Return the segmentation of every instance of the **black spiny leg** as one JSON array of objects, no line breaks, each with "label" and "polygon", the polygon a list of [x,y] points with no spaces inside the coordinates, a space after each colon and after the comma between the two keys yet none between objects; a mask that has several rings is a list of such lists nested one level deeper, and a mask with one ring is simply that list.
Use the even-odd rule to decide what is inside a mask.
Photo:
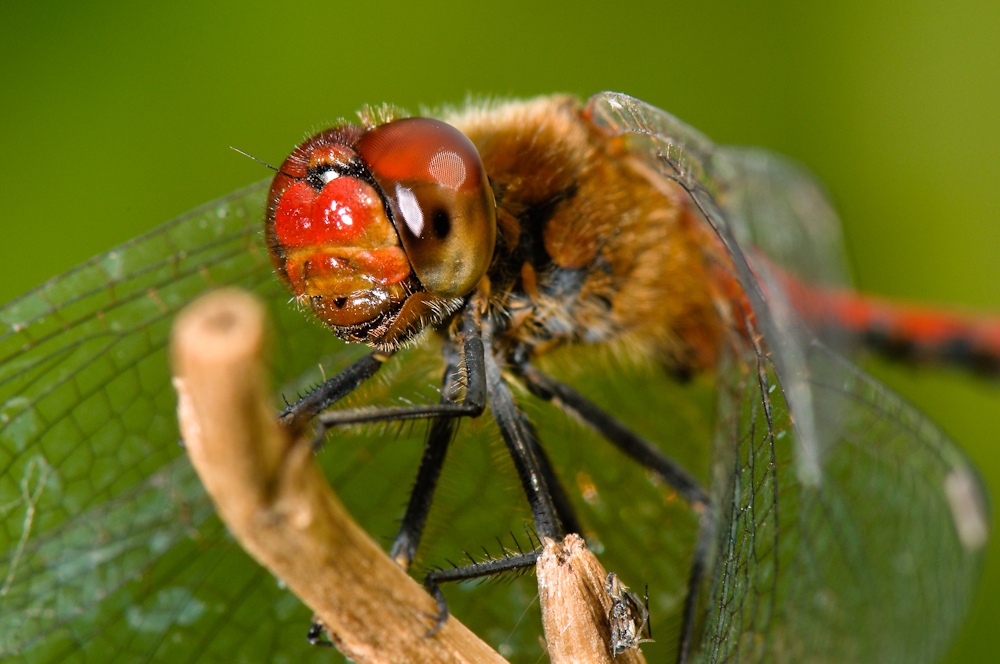
[{"label": "black spiny leg", "polygon": [[547,463],[541,461],[537,453],[538,447],[533,428],[527,425],[527,421],[515,403],[512,395],[502,377],[499,365],[491,350],[485,354],[486,384],[491,410],[510,453],[532,511],[536,533],[543,542],[546,537],[559,541],[564,533],[558,515],[548,481]]},{"label": "black spiny leg", "polygon": [[[364,408],[340,410],[322,414],[316,420],[323,433],[336,425],[395,420],[437,418],[431,429],[429,445],[435,447],[432,456],[440,456],[440,461],[432,459],[427,465],[427,475],[434,474],[434,480],[422,485],[420,496],[411,497],[411,508],[415,502],[421,504],[406,513],[408,517],[413,510],[423,513],[405,521],[398,540],[405,537],[407,542],[393,548],[394,558],[403,550],[411,559],[417,546],[436,483],[436,477],[458,418],[479,416],[485,407],[485,381],[483,365],[483,345],[476,321],[470,313],[463,318],[462,337],[462,358],[468,378],[464,400],[460,404],[451,401],[455,386],[448,383],[454,379],[454,361],[449,361],[441,403],[429,406]],[[355,390],[366,380],[375,374],[388,356],[371,352],[281,412],[278,418],[289,427],[301,427],[323,409],[335,403]],[[322,625],[314,622],[309,631],[308,642],[322,645],[324,630]]]},{"label": "black spiny leg", "polygon": [[539,443],[537,433],[531,421],[518,408],[518,413],[525,431],[529,434],[525,440],[532,448],[540,466],[540,470],[544,477],[550,492],[557,516],[562,525],[562,534],[576,533],[583,537],[583,530],[575,511],[562,484],[555,473],[553,466],[545,450]]},{"label": "black spiny leg", "polygon": [[708,493],[695,478],[655,446],[635,433],[591,401],[568,386],[547,376],[527,362],[521,362],[514,367],[524,380],[530,391],[538,397],[553,402],[563,410],[579,419],[638,463],[656,473],[690,503],[699,516],[700,525],[689,577],[679,649],[678,661],[682,664],[688,661],[695,620],[699,587],[704,576],[715,524]]},{"label": "black spiny leg", "polygon": [[445,401],[435,404],[392,407],[366,407],[331,411],[323,413],[315,419],[323,433],[336,426],[352,424],[433,418],[438,417],[447,418],[478,417],[485,408],[485,389],[483,363],[484,351],[475,314],[470,311],[463,317],[461,334],[462,340],[462,353],[468,381],[464,400],[460,403]]},{"label": "black spiny leg", "polygon": [[[393,556],[404,563],[412,559],[417,546],[446,450],[456,427],[458,418],[479,416],[484,409],[488,396],[493,414],[510,453],[532,510],[536,533],[542,538],[561,539],[568,528],[580,532],[578,521],[546,455],[538,443],[534,428],[517,406],[509,389],[502,378],[500,365],[492,350],[485,351],[492,338],[489,329],[480,332],[478,314],[471,307],[463,317],[460,340],[467,381],[464,399],[459,403],[452,400],[457,387],[454,382],[454,358],[448,358],[442,400],[439,404],[398,407],[371,407],[331,411],[320,415],[317,420],[322,433],[337,425],[434,418],[414,492],[397,541],[393,547]],[[348,394],[379,369],[384,357],[373,354],[362,359],[283,412],[282,418],[295,424],[301,423],[312,414]],[[537,555],[530,552],[492,562],[515,568],[534,565]],[[432,576],[428,585],[438,601],[440,611],[434,632],[447,618],[447,608]],[[484,567],[472,565],[473,571],[460,578],[475,578],[484,574]],[[454,570],[445,576],[467,574]],[[487,576],[498,571],[486,571]]]},{"label": "black spiny leg", "polygon": [[301,426],[321,412],[351,393],[378,371],[389,356],[377,353],[370,353],[355,362],[281,411],[278,416],[279,421],[290,427]]},{"label": "black spiny leg", "polygon": [[[416,554],[448,448],[457,430],[458,419],[453,417],[434,419],[430,428],[416,478],[400,528],[390,551],[390,555],[403,569],[408,569]],[[441,403],[454,403],[459,384],[460,368],[452,348],[448,347],[446,351],[446,363],[441,393]]]},{"label": "black spiny leg", "polygon": [[507,573],[525,570],[536,565],[541,549],[533,551],[507,555],[501,558],[494,558],[490,557],[486,560],[468,565],[455,566],[451,569],[435,570],[428,572],[424,579],[424,586],[436,601],[438,608],[438,613],[434,627],[427,633],[428,637],[436,633],[445,623],[449,614],[447,603],[439,586],[440,583],[455,582],[499,576]]},{"label": "black spiny leg", "polygon": [[[499,363],[490,348],[484,355],[485,383],[491,411],[510,453],[532,511],[535,529],[540,538],[562,539],[566,532],[580,532],[579,522],[543,448],[539,445],[534,427],[516,404],[510,391],[502,377]],[[437,601],[439,613],[435,625],[427,635],[433,635],[445,622],[449,614],[446,601],[438,585],[443,582],[460,581],[493,576],[534,566],[538,557],[538,550],[489,560],[448,570],[439,570],[428,573],[423,583]],[[488,329],[483,334],[489,347],[491,336]]]},{"label": "black spiny leg", "polygon": [[[278,416],[278,420],[293,430],[303,426],[320,412],[351,393],[379,370],[389,356],[371,353],[358,360],[281,411]],[[333,645],[326,633],[324,626],[314,618],[306,637],[311,645],[329,647]]]},{"label": "black spiny leg", "polygon": [[538,397],[554,403],[566,412],[577,417],[635,461],[656,473],[696,509],[706,508],[709,502],[708,494],[698,481],[679,465],[651,443],[635,433],[597,405],[570,387],[547,376],[530,364],[524,362],[514,368],[523,377],[529,390]]}]

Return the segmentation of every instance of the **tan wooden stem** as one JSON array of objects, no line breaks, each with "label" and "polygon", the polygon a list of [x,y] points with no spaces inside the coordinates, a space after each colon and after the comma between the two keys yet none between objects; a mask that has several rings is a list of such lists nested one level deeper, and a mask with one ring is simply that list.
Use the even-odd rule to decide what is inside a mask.
[{"label": "tan wooden stem", "polygon": [[551,661],[555,664],[645,664],[644,655],[637,649],[628,650],[614,657],[610,647],[611,636],[608,615],[612,601],[605,589],[606,572],[592,552],[587,549],[582,538],[571,533],[560,543],[546,538],[543,551],[536,565],[544,629]]},{"label": "tan wooden stem", "polygon": [[[228,528],[251,555],[278,577],[318,615],[338,649],[357,662],[501,662],[505,660],[452,616],[435,636],[427,638],[436,604],[349,516],[314,463],[310,441],[294,438],[275,421],[263,358],[266,337],[263,307],[247,293],[224,289],[205,296],[182,313],[175,324],[171,350],[181,430],[190,459]],[[297,639],[289,639],[289,649],[310,647]]]}]

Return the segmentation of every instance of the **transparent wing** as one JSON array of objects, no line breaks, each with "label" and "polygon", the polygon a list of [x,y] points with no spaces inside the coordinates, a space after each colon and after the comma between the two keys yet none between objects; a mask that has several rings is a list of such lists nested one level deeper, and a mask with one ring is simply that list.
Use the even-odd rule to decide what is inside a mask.
[{"label": "transparent wing", "polygon": [[848,279],[840,223],[821,184],[801,165],[781,155],[757,148],[714,145],[708,138],[666,112],[623,94],[600,93],[589,100],[587,112],[596,125],[625,143],[626,147],[644,159],[662,175],[677,182],[725,213],[712,217],[711,223],[725,232],[738,247],[755,247],[776,265],[807,282],[830,285],[847,285]]},{"label": "transparent wing", "polygon": [[[36,662],[233,661],[328,660],[337,656],[304,643],[311,613],[233,543],[216,517],[178,442],[166,347],[172,316],[189,301],[214,285],[237,284],[259,293],[268,305],[273,324],[276,407],[349,363],[366,349],[346,346],[289,304],[289,297],[272,272],[260,231],[266,185],[258,184],[208,205],[95,259],[0,308],[0,657],[6,661]],[[610,537],[603,561],[631,586],[651,583],[653,621],[664,633],[643,649],[654,659],[667,659],[677,648],[667,635],[678,624],[696,525],[688,507],[614,450],[546,404],[524,395],[524,403],[596,543]],[[462,561],[467,550],[478,558],[500,555],[498,536],[506,548],[530,547],[524,531],[531,518],[500,436],[487,416],[476,422],[463,422],[446,464],[416,569]],[[670,452],[688,467],[707,476],[712,385],[678,386],[658,375],[590,361],[585,354],[547,368],[624,417],[651,440],[670,442]],[[425,426],[365,427],[333,434],[320,458],[337,493],[368,532],[388,544],[395,533],[421,453]],[[445,589],[452,612],[514,661],[536,661],[543,655],[534,579]],[[433,337],[391,361],[349,405],[436,401],[441,362]]]},{"label": "transparent wing", "polygon": [[[180,307],[212,285],[240,284],[264,296],[274,322],[276,405],[345,366],[364,349],[347,347],[288,305],[288,296],[271,272],[259,229],[265,188],[258,184],[205,207],[75,269],[0,309],[0,538],[0,654],[14,662],[329,659],[330,653],[303,644],[310,613],[234,545],[212,513],[178,443],[165,349],[171,317]],[[548,406],[521,394],[561,477],[571,490],[592,544],[606,547],[601,560],[633,588],[649,582],[656,642],[642,646],[652,661],[667,660],[676,650],[675,642],[697,523],[686,504],[608,446]],[[530,520],[518,482],[494,425],[486,418],[462,424],[446,464],[417,565],[444,565],[484,546],[498,556],[497,535],[508,548]],[[554,357],[544,369],[579,388],[706,480],[716,387],[707,380],[680,386],[649,369],[610,364],[596,349],[575,349],[571,357]],[[783,571],[773,574],[763,541],[776,539],[764,509],[729,517],[718,538],[716,569],[731,571],[706,593],[729,598],[703,627],[703,642],[722,654],[761,640],[774,652],[804,632],[787,618],[787,605],[799,597],[780,586],[788,556],[772,557]],[[366,529],[387,543],[395,532],[422,447],[423,425],[336,431],[321,459],[337,492]],[[534,582],[445,589],[452,611],[514,661],[536,661],[542,654]],[[753,487],[781,485],[775,512],[788,513],[784,491],[818,491],[827,485],[804,485],[791,463],[769,469],[761,449],[771,449],[753,420],[733,410],[713,467],[725,481],[712,482],[721,506],[743,505],[722,495],[749,496]],[[352,404],[435,400],[441,364],[432,337],[389,364]],[[762,392],[744,379],[754,355],[739,359],[726,403],[763,410]],[[941,594],[956,598],[953,560],[942,554]],[[757,564],[726,551],[732,542],[762,543]],[[773,619],[752,621],[751,603],[775,596]],[[877,403],[849,385],[847,398],[831,401],[831,411],[848,410],[842,402]],[[902,435],[900,451],[933,448],[919,436]],[[845,444],[835,443],[823,469],[827,481]],[[774,449],[790,459],[798,429]],[[952,618],[943,618],[928,632],[946,638]],[[973,507],[980,496],[974,479],[964,484]],[[864,496],[856,487],[835,488],[833,496]],[[795,586],[801,596],[820,586],[804,581]],[[789,431],[787,421],[773,420],[768,431]],[[951,482],[959,499],[966,472]],[[747,479],[747,467],[762,473],[757,484]],[[923,565],[932,557],[921,549],[913,559]],[[877,473],[875,479],[893,488],[896,480]],[[891,556],[866,534],[862,542]],[[922,494],[940,506],[940,491]],[[925,533],[937,532],[933,513]],[[951,467],[932,458],[931,469]],[[794,634],[778,638],[776,625]],[[837,432],[852,430],[839,418]],[[902,422],[896,409],[886,421]],[[819,520],[820,533],[835,532]],[[803,358],[799,367],[820,366]],[[941,618],[942,608],[924,614]],[[806,354],[808,342],[793,347]]]},{"label": "transparent wing", "polygon": [[668,114],[624,95],[604,92],[591,99],[587,109],[594,123],[657,173],[683,186],[723,242],[753,311],[764,346],[733,353],[724,369],[711,484],[718,511],[713,567],[702,596],[706,608],[697,658],[702,661],[932,661],[942,652],[966,612],[977,580],[989,526],[984,486],[974,468],[958,448],[918,412],[820,344],[796,315],[772,266],[827,284],[838,279],[837,261],[824,258],[825,243],[836,240],[835,220],[819,189],[800,170],[760,152],[718,147]]},{"label": "transparent wing", "polygon": [[[260,293],[270,305],[274,330],[279,393],[293,397],[308,384],[320,381],[323,362],[337,370],[364,349],[349,349],[288,305],[288,296],[271,271],[260,230],[266,183],[260,183],[202,208],[64,274],[0,309],[0,539],[0,655],[4,660],[59,661],[234,660],[271,660],[289,645],[301,646],[310,613],[233,544],[216,518],[180,446],[165,346],[174,313],[213,285],[236,284]],[[359,501],[362,457],[345,455],[331,473],[346,499]],[[401,497],[377,494],[364,498],[387,533]],[[388,467],[380,471],[403,488],[409,480]],[[374,459],[387,447],[376,442],[362,449]],[[301,658],[329,656],[302,646]],[[420,391],[403,379],[404,388],[416,395]],[[342,439],[362,450],[355,436]]]},{"label": "transparent wing", "polygon": [[[214,597],[227,585],[246,592],[247,584],[275,585],[250,565],[230,567],[229,558],[242,555],[230,546],[179,446],[166,358],[169,324],[178,309],[212,285],[234,283],[283,300],[262,246],[258,221],[267,185],[260,183],[194,212],[91,261],[0,308],[0,500],[3,510],[0,604],[0,652],[5,658],[18,656],[27,661],[61,661],[76,656],[136,661],[169,646],[167,626],[180,627],[174,635],[184,648],[193,646],[192,625],[221,622],[223,612]],[[239,570],[225,579],[213,573],[220,568]]]}]

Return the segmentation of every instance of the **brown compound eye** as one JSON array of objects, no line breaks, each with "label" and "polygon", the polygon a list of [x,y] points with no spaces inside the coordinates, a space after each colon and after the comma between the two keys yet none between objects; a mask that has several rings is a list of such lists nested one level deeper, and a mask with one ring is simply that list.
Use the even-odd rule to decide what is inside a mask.
[{"label": "brown compound eye", "polygon": [[409,118],[395,121],[373,128],[360,138],[356,149],[389,201],[398,234],[415,273],[426,291],[442,297],[460,297],[470,293],[485,274],[492,259],[496,238],[496,210],[494,197],[481,159],[474,145],[462,132],[443,122],[426,118]]}]

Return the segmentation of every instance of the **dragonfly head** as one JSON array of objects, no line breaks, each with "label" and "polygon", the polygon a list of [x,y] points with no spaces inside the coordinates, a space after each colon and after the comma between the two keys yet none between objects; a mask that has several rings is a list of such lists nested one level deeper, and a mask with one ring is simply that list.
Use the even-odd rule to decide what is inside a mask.
[{"label": "dragonfly head", "polygon": [[319,133],[298,146],[284,162],[270,188],[265,231],[274,268],[296,296],[341,337],[387,349],[397,347],[426,326],[438,322],[456,309],[484,277],[492,259],[496,238],[496,205],[482,161],[473,143],[455,127],[428,118],[406,118],[370,128],[347,124]]}]

